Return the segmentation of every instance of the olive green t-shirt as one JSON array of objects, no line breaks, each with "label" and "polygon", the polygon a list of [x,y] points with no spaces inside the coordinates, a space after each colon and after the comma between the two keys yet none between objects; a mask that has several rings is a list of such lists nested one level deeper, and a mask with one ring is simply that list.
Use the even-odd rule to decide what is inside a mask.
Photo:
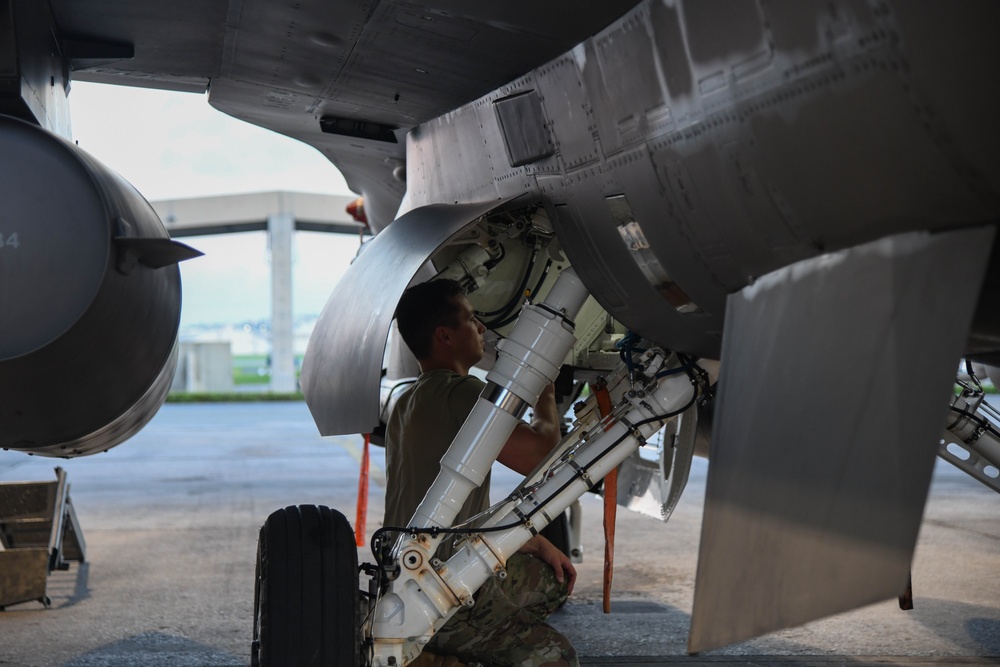
[{"label": "olive green t-shirt", "polygon": [[[406,527],[440,470],[440,461],[471,411],[485,385],[475,376],[461,376],[449,370],[437,369],[422,374],[413,385],[399,397],[388,422],[386,436],[386,491],[384,526]],[[489,473],[482,485],[471,493],[456,519],[459,523],[489,507],[490,479]],[[444,549],[438,554],[445,558],[450,550]],[[445,540],[442,547],[452,541]]]}]

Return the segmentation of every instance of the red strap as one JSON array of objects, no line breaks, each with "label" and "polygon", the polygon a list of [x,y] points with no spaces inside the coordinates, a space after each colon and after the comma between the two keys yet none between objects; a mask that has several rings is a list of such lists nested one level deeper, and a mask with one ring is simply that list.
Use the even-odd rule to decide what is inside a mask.
[{"label": "red strap", "polygon": [[[603,581],[603,610],[605,614],[610,614],[610,596],[613,573],[615,528],[617,511],[617,469],[613,469],[604,477],[604,509],[603,522],[605,543]],[[610,396],[606,384],[602,381],[592,384],[599,410],[602,419],[612,412],[612,406]]]},{"label": "red strap", "polygon": [[369,472],[370,460],[369,456],[370,434],[364,434],[364,442],[358,488],[358,498],[356,520],[355,525],[356,547],[364,547],[366,544],[366,524],[369,484]]}]

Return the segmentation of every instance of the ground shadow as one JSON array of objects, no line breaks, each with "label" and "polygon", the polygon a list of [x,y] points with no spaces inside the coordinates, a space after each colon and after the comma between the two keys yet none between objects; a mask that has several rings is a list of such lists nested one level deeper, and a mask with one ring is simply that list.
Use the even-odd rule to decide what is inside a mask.
[{"label": "ground shadow", "polygon": [[98,648],[76,657],[61,667],[129,667],[140,664],[144,667],[246,667],[249,659],[232,655],[213,647],[195,642],[181,637],[152,632],[139,634]]},{"label": "ground shadow", "polygon": [[836,665],[858,667],[910,664],[942,665],[967,660],[972,664],[992,663],[993,656],[1000,656],[1000,620],[997,609],[942,600],[923,599],[915,612],[906,612],[959,653],[969,657],[923,655],[906,657],[907,644],[901,639],[897,656],[846,655],[773,634],[725,647],[696,656],[686,656],[690,614],[658,600],[613,600],[610,615],[604,615],[599,601],[571,601],[550,618],[550,623],[572,639],[584,665],[662,664],[739,665],[779,665],[789,667]]},{"label": "ground shadow", "polygon": [[934,598],[916,598],[915,607],[911,614],[930,631],[976,654],[985,655],[1000,656],[1000,609],[950,600]]},{"label": "ground shadow", "polygon": [[69,608],[91,597],[89,586],[89,573],[90,565],[87,561],[73,566],[74,572],[55,573],[50,576],[49,587],[49,593],[54,605],[60,609]]},{"label": "ground shadow", "polygon": [[55,571],[47,575],[45,592],[51,603],[50,607],[46,607],[37,599],[9,605],[0,609],[0,612],[44,612],[50,609],[65,609],[80,603],[90,597],[89,580],[89,563],[84,562],[78,565],[74,563],[68,571]]}]

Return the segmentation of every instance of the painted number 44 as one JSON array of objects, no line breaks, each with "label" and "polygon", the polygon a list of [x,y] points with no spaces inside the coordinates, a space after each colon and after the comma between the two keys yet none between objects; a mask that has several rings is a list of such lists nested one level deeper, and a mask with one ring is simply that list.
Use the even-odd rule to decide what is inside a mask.
[{"label": "painted number 44", "polygon": [[15,249],[19,248],[20,243],[17,232],[14,232],[7,235],[0,233],[0,249],[8,248]]}]

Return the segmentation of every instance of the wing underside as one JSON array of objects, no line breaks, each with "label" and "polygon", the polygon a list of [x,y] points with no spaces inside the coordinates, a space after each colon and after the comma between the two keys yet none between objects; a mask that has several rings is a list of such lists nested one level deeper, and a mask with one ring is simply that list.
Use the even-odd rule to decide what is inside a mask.
[{"label": "wing underside", "polygon": [[60,48],[68,58],[74,80],[209,93],[211,106],[239,119],[291,136],[317,148],[341,170],[352,189],[366,196],[366,211],[378,230],[394,218],[405,189],[405,181],[391,178],[394,170],[406,161],[404,135],[413,127],[483,95],[576,46],[636,5],[639,0],[618,0],[596,3],[581,12],[573,2],[530,3],[520,0],[498,3],[372,1],[272,2],[265,0],[184,0],[172,3],[126,2],[122,0],[54,0],[50,3]]}]

